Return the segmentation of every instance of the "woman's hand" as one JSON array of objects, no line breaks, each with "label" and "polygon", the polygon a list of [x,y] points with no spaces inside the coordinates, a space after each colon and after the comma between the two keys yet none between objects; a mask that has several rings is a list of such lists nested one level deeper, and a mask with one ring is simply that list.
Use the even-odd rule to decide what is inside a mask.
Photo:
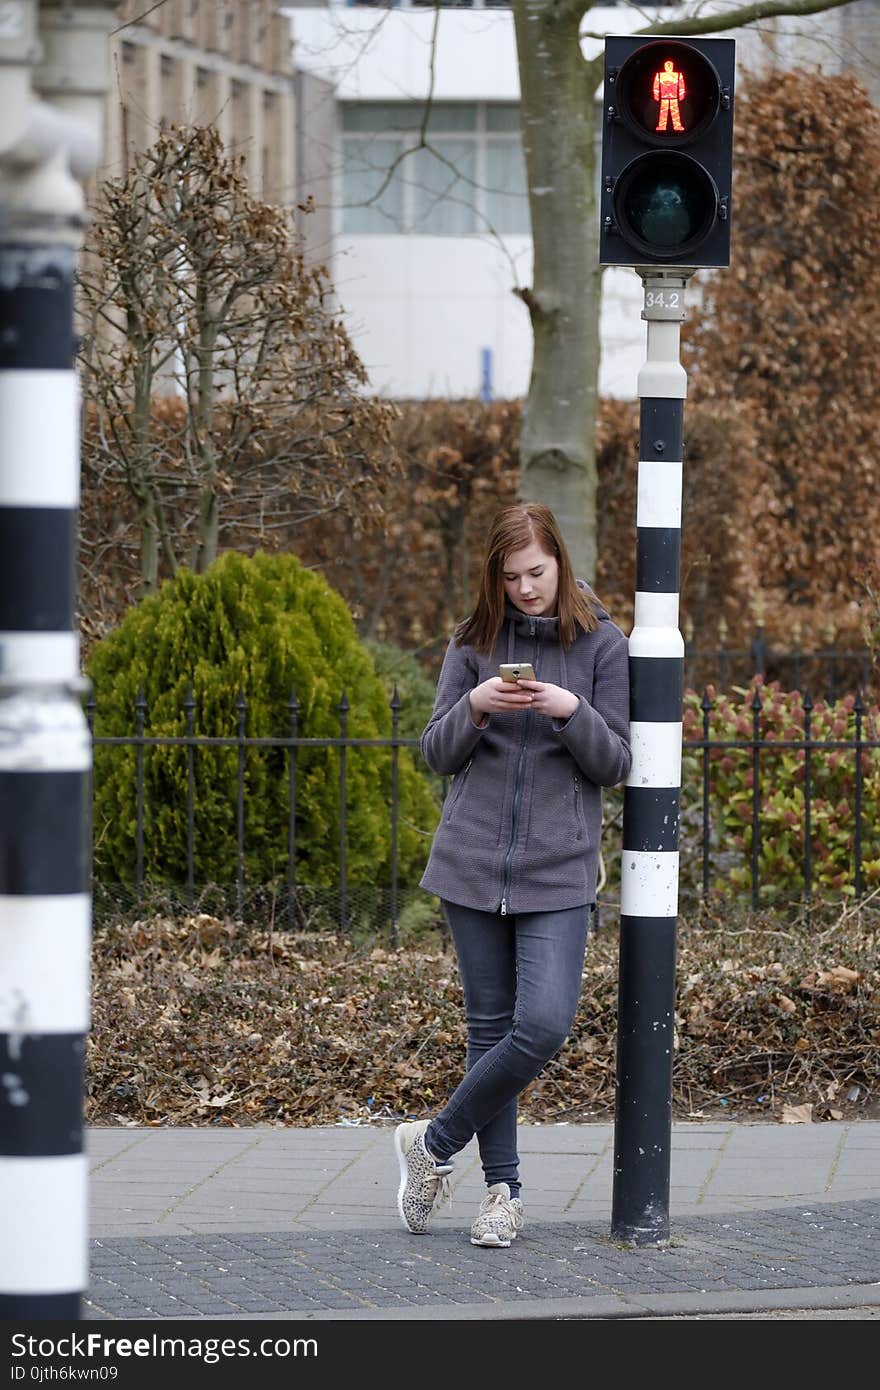
[{"label": "woman's hand", "polygon": [[531,708],[542,715],[558,719],[568,719],[579,707],[579,698],[572,692],[560,686],[545,682],[526,680],[519,680],[518,686],[532,695]]},{"label": "woman's hand", "polygon": [[499,677],[492,677],[473,689],[469,697],[475,722],[481,723],[484,716],[492,713],[515,712],[530,708],[545,716],[567,720],[579,706],[578,697],[564,688],[545,682],[522,680],[515,683],[502,681]]},{"label": "woman's hand", "polygon": [[494,713],[517,712],[532,706],[535,697],[529,692],[521,689],[519,683],[505,682],[499,677],[491,677],[470,691],[469,698],[475,723],[481,723],[486,715]]}]

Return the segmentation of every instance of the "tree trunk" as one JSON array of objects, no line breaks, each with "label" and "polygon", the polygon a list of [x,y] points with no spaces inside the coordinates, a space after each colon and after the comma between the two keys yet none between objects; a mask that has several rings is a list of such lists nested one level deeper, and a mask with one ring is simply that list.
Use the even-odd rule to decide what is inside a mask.
[{"label": "tree trunk", "polygon": [[193,571],[201,575],[217,556],[219,536],[219,509],[216,491],[216,444],[213,433],[217,391],[215,369],[215,355],[219,325],[215,313],[208,308],[207,276],[203,276],[196,293],[196,313],[198,325],[197,366],[197,393],[194,424],[202,482],[196,531],[193,547]]},{"label": "tree trunk", "polygon": [[468,515],[472,498],[472,491],[468,488],[467,505],[461,505],[458,516],[459,530],[458,540],[460,575],[460,594],[459,611],[463,614],[471,613],[470,588],[470,552],[467,525]]},{"label": "tree trunk", "polygon": [[534,255],[533,288],[520,292],[530,312],[534,342],[531,380],[522,420],[520,499],[542,501],[555,512],[569,548],[577,575],[593,580],[596,563],[596,494],[595,435],[598,394],[600,281],[595,183],[595,92],[602,68],[584,61],[578,38],[579,21],[586,5],[568,9],[545,0],[513,0],[521,91],[521,120],[528,181]]},{"label": "tree trunk", "polygon": [[196,573],[202,574],[217,557],[219,538],[219,509],[217,495],[213,489],[203,489],[200,499],[193,567]]},{"label": "tree trunk", "polygon": [[128,317],[128,341],[134,357],[134,392],[131,421],[132,437],[132,452],[129,471],[129,483],[136,500],[141,530],[140,598],[156,593],[158,586],[159,530],[154,498],[149,479],[152,467],[152,431],[151,394],[153,379],[153,340],[143,330],[140,317],[131,311]]},{"label": "tree trunk", "polygon": [[136,492],[141,537],[140,556],[140,598],[156,593],[158,583],[159,530],[153,500],[147,492]]}]

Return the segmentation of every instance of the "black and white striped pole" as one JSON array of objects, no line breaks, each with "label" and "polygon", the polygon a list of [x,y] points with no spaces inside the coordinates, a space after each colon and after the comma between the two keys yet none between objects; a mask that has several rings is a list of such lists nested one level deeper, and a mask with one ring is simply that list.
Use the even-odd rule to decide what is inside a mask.
[{"label": "black and white striped pole", "polygon": [[74,621],[76,527],[79,486],[79,403],[74,361],[73,286],[85,220],[82,181],[97,169],[102,101],[108,78],[108,38],[115,8],[111,3],[67,4],[12,0],[0,7],[0,314],[0,1319],[78,1319],[87,1282],[87,1171],[83,1140],[83,1063],[89,1019],[90,900],[88,803],[91,761],[90,739],[80,700],[79,643]]},{"label": "black and white striped pole", "polygon": [[632,767],[625,789],[621,885],[621,922],[612,1234],[630,1244],[668,1240],[681,752],[684,644],[678,628],[684,398],[687,378],[680,362],[680,333],[687,282],[696,270],[730,264],[735,60],[735,40],[643,33],[605,38],[599,264],[635,268],[644,283],[643,317],[647,322],[647,359],[639,375],[640,421],[635,612],[630,644]]},{"label": "black and white striped pole", "polygon": [[684,400],[687,380],[678,352],[688,271],[643,270],[644,304],[642,316],[647,322],[647,358],[639,374],[640,422],[637,517],[637,574],[633,628],[629,640],[631,689],[630,705],[632,765],[624,790],[616,1104],[612,1212],[612,1235],[634,1245],[668,1240],[678,866],[678,842],[682,736],[683,640],[678,629]]}]

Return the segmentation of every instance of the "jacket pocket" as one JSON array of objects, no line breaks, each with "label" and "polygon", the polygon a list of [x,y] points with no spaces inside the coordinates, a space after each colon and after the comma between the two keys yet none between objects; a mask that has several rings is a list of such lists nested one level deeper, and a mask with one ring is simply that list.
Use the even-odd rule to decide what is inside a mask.
[{"label": "jacket pocket", "polygon": [[445,817],[448,823],[451,818],[463,792],[465,783],[474,759],[470,758],[462,771],[454,776],[452,790],[447,798],[448,806]]},{"label": "jacket pocket", "polygon": [[574,803],[576,823],[577,828],[576,839],[579,841],[586,839],[586,826],[583,813],[583,809],[580,777],[575,774],[574,781]]}]

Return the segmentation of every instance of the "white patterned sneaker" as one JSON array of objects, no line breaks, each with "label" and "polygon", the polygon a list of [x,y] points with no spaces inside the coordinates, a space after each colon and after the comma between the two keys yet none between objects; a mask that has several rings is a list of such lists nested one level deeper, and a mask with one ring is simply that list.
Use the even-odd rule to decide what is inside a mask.
[{"label": "white patterned sneaker", "polygon": [[524,1220],[523,1204],[519,1198],[511,1198],[508,1183],[502,1182],[489,1186],[487,1196],[481,1201],[479,1213],[471,1228],[471,1243],[481,1246],[507,1248],[516,1237],[517,1231],[522,1228]]},{"label": "white patterned sneaker", "polygon": [[435,1208],[444,1202],[451,1203],[452,1193],[448,1175],[453,1169],[453,1163],[438,1164],[427,1151],[424,1142],[424,1134],[430,1121],[422,1120],[398,1125],[393,1136],[401,1174],[397,1197],[399,1213],[404,1226],[413,1233],[425,1233]]}]

